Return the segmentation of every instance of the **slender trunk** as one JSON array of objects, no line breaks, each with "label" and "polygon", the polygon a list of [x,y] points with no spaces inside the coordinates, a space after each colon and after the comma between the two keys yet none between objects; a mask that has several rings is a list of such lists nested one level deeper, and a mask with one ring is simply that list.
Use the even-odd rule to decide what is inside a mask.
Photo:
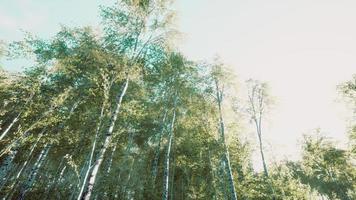
[{"label": "slender trunk", "polygon": [[[45,112],[34,122],[23,132],[23,134],[14,141],[6,148],[0,153],[0,157],[8,152],[12,151],[13,148],[17,149],[17,148],[23,141],[26,138],[30,135],[30,131],[39,123],[40,123],[42,119],[43,119],[53,112],[58,107],[53,107],[53,105],[50,109]],[[67,119],[69,119],[72,114],[77,107],[79,105],[80,101],[77,101],[73,106],[71,110]],[[15,151],[17,151],[16,149]]]},{"label": "slender trunk", "polygon": [[263,167],[265,176],[266,176],[268,183],[269,186],[273,196],[272,197],[273,200],[275,199],[275,192],[272,184],[272,180],[270,179],[268,169],[266,163],[264,154],[263,150],[262,135],[261,120],[262,122],[262,114],[260,111],[259,115],[259,119],[257,121],[256,115],[254,121],[255,121],[256,129],[258,137],[259,142],[259,146],[261,157]]},{"label": "slender trunk", "polygon": [[[7,166],[11,167],[13,161],[18,151],[18,149],[23,139],[27,138],[27,135],[28,137],[30,133],[29,131],[38,123],[46,116],[54,110],[52,109],[51,109],[45,113],[28,128],[24,131],[21,137],[17,139],[4,150],[3,151],[0,156],[9,151],[11,153],[10,154],[6,160],[7,162],[5,166]],[[30,159],[27,159],[18,173],[16,177],[20,177],[27,164],[29,160]],[[78,100],[73,106],[68,117],[69,118],[74,111],[75,107],[76,109],[79,104],[79,101]],[[41,138],[45,130],[45,127],[40,134],[38,140]],[[1,172],[6,172],[3,170],[3,166],[1,169]],[[16,180],[15,184],[17,184],[18,180],[18,178],[16,178]],[[29,155],[31,155],[33,150],[32,148]],[[2,174],[0,174],[0,179],[2,176]],[[34,147],[36,146],[38,141],[37,141],[35,146]]]},{"label": "slender trunk", "polygon": [[33,145],[29,153],[28,152],[28,156],[25,162],[24,162],[19,170],[16,175],[14,181],[10,187],[10,191],[12,191],[18,183],[19,179],[22,174],[23,171],[26,167],[32,156],[32,154],[38,143],[42,137],[44,130],[39,136],[37,140]]},{"label": "slender trunk", "polygon": [[171,149],[174,136],[174,124],[176,116],[176,110],[174,107],[172,122],[171,122],[169,139],[166,156],[164,173],[163,188],[163,192],[162,199],[164,200],[168,200],[169,186],[169,177],[170,159]]},{"label": "slender trunk", "polygon": [[17,153],[17,151],[15,150],[11,150],[9,154],[9,156],[8,154],[4,160],[3,164],[1,165],[0,172],[0,179],[2,183],[5,179],[9,171],[12,167],[12,161],[14,160],[15,156]]},{"label": "slender trunk", "polygon": [[78,195],[77,200],[80,200],[82,197],[87,181],[92,165],[92,161],[94,156],[94,152],[95,152],[98,135],[102,125],[102,123],[104,116],[105,105],[105,101],[104,100],[101,110],[99,120],[96,131],[89,158],[88,164],[88,168],[86,171],[81,188]]},{"label": "slender trunk", "polygon": [[234,184],[232,171],[230,162],[229,157],[229,153],[227,150],[225,154],[225,159],[224,159],[226,164],[225,165],[226,169],[228,173],[229,187],[230,185],[231,198],[235,200],[237,200],[237,195],[236,193]]},{"label": "slender trunk", "polygon": [[224,149],[223,161],[225,164],[226,169],[228,177],[229,182],[230,192],[231,199],[236,200],[237,200],[237,195],[234,184],[232,170],[231,171],[231,166],[229,158],[229,154],[225,139],[225,129],[224,122],[222,114],[222,100],[223,96],[222,92],[219,87],[218,81],[216,79],[216,91],[218,106],[219,114],[220,134],[220,138],[222,142]]},{"label": "slender trunk", "polygon": [[165,129],[165,123],[167,114],[167,110],[166,110],[163,117],[161,126],[161,130],[158,136],[158,146],[156,147],[155,154],[152,166],[152,186],[155,187],[155,182],[157,175],[158,168],[159,154],[160,156],[161,143],[162,135]]},{"label": "slender trunk", "polygon": [[64,170],[65,171],[67,166],[64,166],[57,181],[55,182],[57,183],[61,183],[62,178],[64,174]]},{"label": "slender trunk", "polygon": [[27,164],[32,156],[32,154],[34,150],[42,136],[42,134],[40,134],[40,136],[38,138],[36,142],[31,149],[28,155],[28,159],[24,162],[20,170],[16,176],[16,179],[18,179],[21,175],[22,172],[27,165]]},{"label": "slender trunk", "polygon": [[[60,195],[60,191],[59,189],[62,187],[61,184],[64,174],[65,170],[67,169],[67,165],[65,165],[60,172],[59,176],[54,182],[51,186],[46,196],[46,200],[47,198],[48,200],[52,190],[53,192],[53,193],[51,194],[56,193],[57,199],[60,199],[59,193]],[[58,190],[53,190],[53,188],[54,188]],[[73,199],[72,197],[68,199]],[[76,188],[75,185],[74,188]],[[72,195],[74,194],[73,192]],[[52,198],[54,198],[53,196]]]},{"label": "slender trunk", "polygon": [[[17,149],[26,137],[27,138],[30,134],[30,130],[31,132],[32,128],[36,126],[47,114],[45,114],[42,116],[33,123],[30,126],[30,127],[25,130],[21,136],[14,141],[6,148],[1,152],[0,157],[8,152],[9,152],[13,151],[17,153]],[[49,111],[45,112],[48,113],[49,113]],[[13,150],[14,149],[16,150]]]},{"label": "slender trunk", "polygon": [[41,152],[30,173],[28,180],[24,184],[21,191],[20,195],[18,199],[22,200],[25,198],[25,194],[31,189],[38,173],[41,167],[47,156],[51,146],[47,144],[46,145],[42,151]]},{"label": "slender trunk", "polygon": [[62,179],[64,175],[65,169],[66,171],[67,166],[65,165],[60,172],[60,173],[57,179],[54,180],[54,181],[49,188],[46,196],[46,199],[48,199],[48,195],[49,195],[51,190],[53,189],[51,188],[55,188],[58,184],[60,185],[62,181]]},{"label": "slender trunk", "polygon": [[[130,133],[129,135],[127,147],[125,149],[124,156],[122,161],[123,163],[130,162],[128,157],[131,152],[132,147],[133,143],[133,133]],[[116,186],[115,199],[118,193],[120,193],[120,189],[123,195],[125,195],[126,185],[127,184],[121,184]],[[122,174],[126,174],[128,172],[126,172],[127,170],[125,169],[121,169],[118,175],[117,181],[122,182],[124,182],[124,177],[123,179],[121,176]],[[131,168],[133,167],[129,167],[129,172],[131,172]],[[122,178],[123,180],[121,180]]]},{"label": "slender trunk", "polygon": [[[19,169],[20,167],[20,166],[16,164],[11,168],[13,168],[12,171],[11,175],[10,173],[9,175],[5,181],[6,181],[6,182],[10,180],[14,181],[16,180],[12,180],[15,175]],[[7,192],[6,193],[6,194],[3,198],[2,196],[2,200],[11,199],[12,199],[12,195],[15,190],[16,187],[14,187],[10,186],[9,189],[11,189]],[[0,190],[1,192],[2,190],[5,185],[4,184]]]},{"label": "slender trunk", "polygon": [[265,159],[263,150],[262,141],[261,137],[259,135],[258,139],[259,137],[259,144],[261,157],[264,171],[266,177],[269,178],[268,168],[267,167]]},{"label": "slender trunk", "polygon": [[[65,159],[65,155],[61,160],[60,164],[58,165],[58,169],[57,169],[54,177],[52,181],[49,183],[47,188],[46,189],[45,196],[46,198],[44,199],[48,199],[48,197],[53,187],[57,186],[56,185],[63,175],[65,168],[66,170],[66,165],[65,163],[63,168],[62,166],[63,164]],[[57,175],[59,171],[59,178],[57,178]]]},{"label": "slender trunk", "polygon": [[111,170],[113,160],[114,154],[116,150],[117,145],[115,144],[112,151],[109,162],[107,172],[107,174],[109,174]]},{"label": "slender trunk", "polygon": [[3,133],[1,134],[0,139],[1,140],[5,137],[12,127],[18,120],[21,114],[21,111],[13,120]]},{"label": "slender trunk", "polygon": [[[130,152],[131,154],[131,150],[133,143],[133,133],[129,133],[128,143],[126,148],[125,149],[124,156],[122,162],[127,162],[129,158],[128,159]],[[126,170],[120,170],[118,177],[118,179],[116,180],[121,181],[121,176],[123,172],[124,174]]]},{"label": "slender trunk", "polygon": [[[19,141],[17,140],[18,141],[14,142],[7,147],[7,148],[3,150],[3,152],[0,157],[6,153],[8,152],[8,154],[4,160],[3,164],[1,165],[0,172],[0,179],[2,183],[4,183],[6,179],[6,177],[9,172],[13,166],[13,161],[15,158],[18,152]],[[14,146],[17,148],[12,148]]]},{"label": "slender trunk", "polygon": [[[110,174],[113,160],[114,154],[116,150],[117,145],[115,144],[112,150],[112,151],[108,165],[107,171],[106,172],[106,176],[110,176],[108,175]],[[107,191],[104,192],[104,196],[106,199],[107,195]]]},{"label": "slender trunk", "polygon": [[170,199],[174,199],[174,179],[176,166],[174,164],[174,156],[172,160],[172,166],[173,164],[172,169],[172,176],[171,176],[172,178],[170,180],[170,189],[171,187],[170,192]]},{"label": "slender trunk", "polygon": [[82,195],[81,199],[88,200],[90,199],[95,182],[97,174],[102,163],[104,158],[105,153],[110,144],[113,132],[115,125],[121,106],[122,101],[128,87],[129,80],[130,79],[126,78],[123,89],[119,97],[116,102],[116,108],[111,118],[110,126],[107,132],[104,143],[99,153],[99,156],[94,165],[89,179],[86,193]]},{"label": "slender trunk", "polygon": [[263,149],[262,137],[261,126],[261,116],[259,120],[256,119],[256,116],[254,120],[255,121],[256,129],[258,137],[259,143],[259,148],[261,156],[262,163],[264,171],[265,176],[268,178],[269,176],[268,170],[265,159]]},{"label": "slender trunk", "polygon": [[[50,189],[48,195],[47,193],[46,199],[49,199],[48,196],[50,194],[50,190],[53,188],[55,188],[59,185],[58,189],[59,188],[61,187],[60,185],[62,181],[64,174],[65,170],[67,169],[67,165],[65,165],[62,169],[59,175],[58,179],[55,180]],[[59,191],[56,191],[57,195],[59,194]],[[59,199],[58,195],[57,198],[58,199]],[[71,197],[70,199],[72,199]]]},{"label": "slender trunk", "polygon": [[[13,126],[19,119],[19,118],[21,115],[23,111],[23,110],[18,113],[18,114],[13,120],[3,133],[1,134],[0,139],[1,140],[5,137]],[[25,104],[24,105],[25,108],[26,106],[32,99],[34,95],[35,94],[31,94],[30,96],[31,97],[27,99]]]},{"label": "slender trunk", "polygon": [[129,171],[128,176],[126,182],[122,185],[124,186],[123,191],[124,198],[126,196],[128,197],[125,199],[133,199],[131,198],[130,198],[131,192],[130,190],[127,192],[128,185],[130,181],[132,172],[136,159],[134,157],[133,160],[129,169]]}]

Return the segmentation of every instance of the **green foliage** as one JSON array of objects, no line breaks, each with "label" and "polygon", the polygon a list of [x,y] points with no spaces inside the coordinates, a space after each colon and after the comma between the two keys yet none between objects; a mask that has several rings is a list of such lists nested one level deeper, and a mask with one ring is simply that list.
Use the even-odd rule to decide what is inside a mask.
[{"label": "green foliage", "polygon": [[[239,199],[310,199],[313,190],[332,199],[351,199],[355,197],[355,173],[349,151],[338,149],[323,139],[307,139],[304,145],[303,161],[269,165],[270,176],[268,180],[264,174],[253,170],[251,158],[253,146],[242,139],[242,117],[232,110],[236,100],[237,82],[231,71],[217,59],[212,65],[193,62],[172,48],[172,36],[175,32],[171,25],[174,14],[170,9],[170,1],[160,0],[123,0],[110,7],[100,7],[103,27],[99,34],[90,27],[74,28],[64,27],[47,41],[27,33],[25,40],[11,43],[8,48],[10,57],[28,57],[33,59],[35,64],[19,74],[14,74],[0,70],[0,131],[4,136],[0,143],[0,196],[6,199],[28,198],[37,199],[75,199],[80,191],[87,169],[92,170],[92,166],[98,159],[116,109],[126,79],[129,85],[122,102],[111,140],[98,173],[91,199],[161,199],[163,191],[166,155],[170,136],[174,132],[170,156],[169,199],[231,199],[229,178],[222,161],[227,151],[230,160],[234,186]],[[254,87],[255,94],[266,97],[266,85],[259,82],[250,82]],[[220,113],[224,114],[226,142],[221,142]],[[354,87],[350,81],[342,89],[348,97],[353,98]],[[173,130],[169,130],[174,111],[177,115]],[[94,162],[88,163],[93,145],[97,144],[94,150]],[[50,146],[48,154],[41,159],[41,151]],[[264,111],[265,107],[257,102],[258,109]],[[224,102],[220,105],[216,104],[224,97]],[[269,97],[263,100],[269,105]],[[275,189],[272,195],[271,186]],[[38,160],[43,160],[40,166]]]},{"label": "green foliage", "polygon": [[331,199],[350,199],[354,196],[356,172],[354,166],[351,162],[350,156],[348,152],[344,150],[336,148],[334,144],[325,138],[320,136],[316,137],[306,136],[304,145],[303,146],[303,158],[301,162],[294,163],[290,163],[291,168],[294,170],[295,177],[296,175],[302,183],[310,185],[312,189],[317,191],[321,194],[326,196]]}]

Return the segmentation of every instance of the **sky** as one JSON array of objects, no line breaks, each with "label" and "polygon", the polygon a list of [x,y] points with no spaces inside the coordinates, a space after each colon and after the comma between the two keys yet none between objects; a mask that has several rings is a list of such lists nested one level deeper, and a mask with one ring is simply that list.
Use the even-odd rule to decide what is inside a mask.
[{"label": "sky", "polygon": [[[211,60],[217,55],[235,70],[241,82],[249,78],[258,79],[267,82],[271,88],[271,94],[276,98],[276,105],[265,123],[264,134],[269,160],[298,159],[300,155],[300,145],[303,134],[308,133],[317,128],[321,128],[323,134],[339,142],[340,147],[344,145],[347,139],[346,129],[348,125],[347,121],[349,114],[343,103],[338,100],[337,85],[351,78],[356,72],[356,27],[354,23],[356,19],[356,0],[271,0],[267,1],[253,0],[177,0],[173,7],[177,12],[177,27],[183,34],[182,39],[178,42],[178,46],[185,55],[194,60]],[[61,24],[72,26],[83,25],[97,25],[99,21],[98,4],[110,5],[115,0],[0,0],[0,39],[5,41],[20,40],[23,36],[22,30],[28,31],[43,37],[49,37],[58,31]],[[3,65],[12,70],[19,70],[18,66],[24,63],[2,61]],[[255,138],[255,133],[251,130],[248,134]],[[258,158],[257,153],[254,158]]]},{"label": "sky", "polygon": [[[267,122],[265,122],[264,135],[267,144],[266,149],[269,153],[269,160],[294,159],[300,158],[300,145],[304,134],[307,134],[319,127],[323,135],[330,137],[339,142],[339,146],[344,146],[347,139],[346,129],[348,125],[347,120],[349,116],[343,103],[339,101],[336,86],[346,80],[351,80],[352,74],[356,74],[356,28],[353,24],[356,19],[356,1],[352,0],[271,0],[267,1],[257,0],[221,0],[217,1],[197,0],[183,0],[178,3],[180,30],[185,33],[185,39],[181,50],[194,59],[210,59],[217,54],[227,63],[234,68],[242,81],[249,78],[259,79],[270,84],[272,94],[276,99],[276,105]],[[259,159],[258,152],[255,152],[254,160]],[[257,168],[261,168],[260,164]]]}]

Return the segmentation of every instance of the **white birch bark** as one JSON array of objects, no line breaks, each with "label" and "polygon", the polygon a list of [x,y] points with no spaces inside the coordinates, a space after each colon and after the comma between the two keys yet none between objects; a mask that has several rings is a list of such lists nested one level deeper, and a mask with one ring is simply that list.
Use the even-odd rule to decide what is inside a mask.
[{"label": "white birch bark", "polygon": [[[0,139],[1,140],[5,137],[13,126],[19,119],[23,111],[22,109],[22,111],[18,113],[18,114],[13,120],[3,133],[1,134]],[[28,98],[24,106],[25,108],[26,106],[32,99],[34,95],[35,94],[31,94],[29,100]]]},{"label": "white birch bark", "polygon": [[41,138],[42,138],[43,132],[39,135],[39,136],[36,142],[31,149],[28,155],[28,159],[24,162],[21,168],[16,176],[16,179],[18,179],[21,175],[22,172],[27,165],[27,164],[29,161],[31,157],[33,152]]},{"label": "white birch bark", "polygon": [[124,96],[125,96],[128,86],[129,82],[129,78],[126,78],[123,89],[119,97],[117,98],[116,103],[116,108],[111,118],[110,126],[105,137],[104,143],[100,150],[98,158],[95,162],[91,173],[89,178],[86,192],[82,195],[81,199],[88,200],[90,199],[93,189],[98,172],[104,158],[104,156],[111,142],[113,132],[121,106],[122,101]]},{"label": "white birch bark", "polygon": [[[0,169],[0,179],[2,183],[0,184],[1,186],[5,184],[5,178],[9,171],[13,166],[13,163],[12,163],[18,151],[19,141],[17,141],[14,146],[16,147],[11,149],[9,154],[6,158]],[[44,128],[39,135],[37,140],[35,144],[32,147],[29,153],[29,157],[28,158],[23,164],[16,176],[16,177],[20,176],[22,172],[26,166],[28,162],[31,157],[32,153],[38,142],[41,138],[45,130]],[[16,180],[18,179],[17,177]]]},{"label": "white birch bark", "polygon": [[1,141],[8,133],[13,126],[18,120],[21,114],[20,112],[13,120],[10,124],[4,131],[1,135],[0,138]]},{"label": "white birch bark", "polygon": [[251,109],[250,113],[253,120],[255,124],[258,138],[259,146],[260,153],[263,167],[265,176],[267,178],[268,184],[272,193],[272,199],[274,200],[275,198],[275,193],[272,181],[269,176],[269,174],[265,158],[263,149],[262,134],[262,116],[264,112],[265,104],[265,98],[264,94],[263,89],[258,87],[258,85],[253,85],[251,89],[251,93],[248,96]]},{"label": "white birch bark", "polygon": [[169,188],[169,179],[170,157],[172,144],[174,136],[174,126],[176,115],[176,110],[174,107],[172,122],[171,122],[169,139],[166,156],[165,165],[164,175],[163,186],[163,192],[162,199],[164,200],[168,200]]},{"label": "white birch bark", "polygon": [[14,159],[17,152],[15,151],[10,151],[9,156],[8,154],[4,160],[3,164],[1,165],[0,172],[0,180],[3,181],[4,181],[9,171],[12,167],[12,162]]},{"label": "white birch bark", "polygon": [[[52,181],[48,183],[47,187],[46,188],[45,194],[46,194],[44,199],[48,199],[50,195],[50,193],[53,187],[55,187],[62,177],[67,166],[66,165],[65,160],[65,156],[63,156],[63,158],[61,160],[60,165],[59,163],[58,168]],[[58,173],[59,171],[59,178],[57,178],[57,176],[56,176]],[[62,167],[63,165],[64,162],[64,167]]]},{"label": "white birch bark", "polygon": [[[8,158],[7,156],[6,162],[0,169],[0,181],[2,178],[4,176],[2,175],[7,173],[6,169],[3,167],[11,167],[13,161],[18,151],[18,147],[19,147],[22,141],[30,135],[30,130],[46,116],[47,116],[47,114],[52,112],[54,110],[52,109],[48,111],[45,114],[37,120],[28,128],[24,131],[21,137],[17,139],[13,142],[5,149],[4,149],[0,155],[0,157],[4,154],[8,152],[10,152]],[[77,107],[79,105],[80,101],[77,101],[73,106],[71,110],[67,119],[69,119],[72,114]],[[45,130],[44,128],[41,133],[39,138],[42,137],[43,134]],[[22,170],[21,168],[21,174],[22,172],[23,168]]]},{"label": "white birch bark", "polygon": [[114,154],[116,150],[117,145],[114,145],[111,156],[110,157],[110,158],[107,170],[107,172],[106,170],[107,174],[109,174],[111,170],[113,160]]},{"label": "white birch bark", "polygon": [[[108,165],[108,167],[106,171],[106,175],[108,176],[110,174],[113,160],[114,154],[116,150],[117,145],[115,144],[112,151]],[[105,199],[107,197],[107,193],[105,190],[104,195]]]},{"label": "white birch bark", "polygon": [[96,131],[95,136],[92,147],[89,158],[88,165],[88,169],[87,169],[84,177],[83,182],[78,195],[77,200],[80,200],[82,197],[87,181],[90,171],[92,167],[92,161],[94,156],[94,152],[95,152],[98,135],[101,127],[104,115],[105,106],[105,102],[104,102],[101,109],[99,120]]},{"label": "white birch bark", "polygon": [[12,191],[18,183],[19,179],[22,174],[23,171],[26,167],[32,156],[32,154],[38,143],[42,137],[44,130],[39,136],[37,140],[33,145],[29,153],[28,152],[28,156],[25,162],[24,162],[19,170],[16,175],[14,179],[14,181],[9,188],[10,188],[10,191]]},{"label": "white birch bark", "polygon": [[225,129],[223,117],[222,112],[222,103],[223,93],[221,89],[219,88],[219,84],[217,80],[216,81],[216,93],[218,106],[219,114],[220,134],[220,138],[223,144],[224,150],[223,160],[222,160],[225,164],[226,169],[228,177],[230,190],[230,195],[233,200],[237,200],[237,195],[234,184],[232,170],[231,171],[231,166],[229,158],[229,154],[226,143],[225,138]]},{"label": "white birch bark", "polygon": [[26,194],[32,187],[35,181],[37,175],[41,167],[47,156],[51,146],[50,145],[46,144],[44,148],[41,152],[32,169],[31,170],[28,180],[24,184],[20,194],[19,199],[22,200],[24,199]]},{"label": "white birch bark", "polygon": [[60,173],[60,175],[57,181],[55,182],[58,183],[60,184],[62,182],[62,178],[66,169],[67,166],[64,166]]},{"label": "white birch bark", "polygon": [[159,156],[161,147],[161,143],[162,135],[165,129],[165,123],[167,114],[167,110],[166,110],[163,117],[161,126],[161,130],[158,136],[158,145],[155,152],[154,159],[152,167],[152,180],[153,188],[155,185],[155,181],[157,176],[158,166]]}]

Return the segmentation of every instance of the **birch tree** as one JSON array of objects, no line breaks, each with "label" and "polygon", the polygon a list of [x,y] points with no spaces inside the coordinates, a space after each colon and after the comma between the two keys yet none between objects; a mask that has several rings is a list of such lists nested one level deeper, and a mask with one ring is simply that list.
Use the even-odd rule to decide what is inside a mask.
[{"label": "birch tree", "polygon": [[272,192],[273,198],[274,199],[275,199],[274,195],[275,197],[272,181],[270,178],[268,170],[264,153],[262,134],[262,122],[264,115],[268,110],[271,105],[271,97],[268,96],[267,89],[267,84],[252,80],[248,80],[247,82],[248,92],[248,105],[249,103],[248,109],[251,119],[255,125],[256,131],[258,137],[258,141],[261,158],[263,167],[264,173],[269,183],[269,186]]},{"label": "birch tree", "polygon": [[179,94],[175,93],[174,98],[173,114],[169,130],[169,137],[167,147],[167,151],[165,160],[164,179],[164,185],[162,198],[163,200],[167,200],[168,198],[169,190],[169,186],[170,168],[170,161],[172,145],[174,137],[174,125],[176,118],[176,113],[177,95]]},{"label": "birch tree", "polygon": [[224,85],[221,81],[222,77],[222,69],[220,65],[215,65],[213,71],[213,77],[215,84],[216,100],[218,109],[219,127],[219,139],[222,145],[224,150],[222,159],[221,161],[228,177],[229,184],[230,190],[230,198],[237,200],[237,195],[235,187],[233,174],[230,162],[230,158],[229,153],[226,142],[224,118],[223,117],[223,111],[222,106],[224,94]]}]

